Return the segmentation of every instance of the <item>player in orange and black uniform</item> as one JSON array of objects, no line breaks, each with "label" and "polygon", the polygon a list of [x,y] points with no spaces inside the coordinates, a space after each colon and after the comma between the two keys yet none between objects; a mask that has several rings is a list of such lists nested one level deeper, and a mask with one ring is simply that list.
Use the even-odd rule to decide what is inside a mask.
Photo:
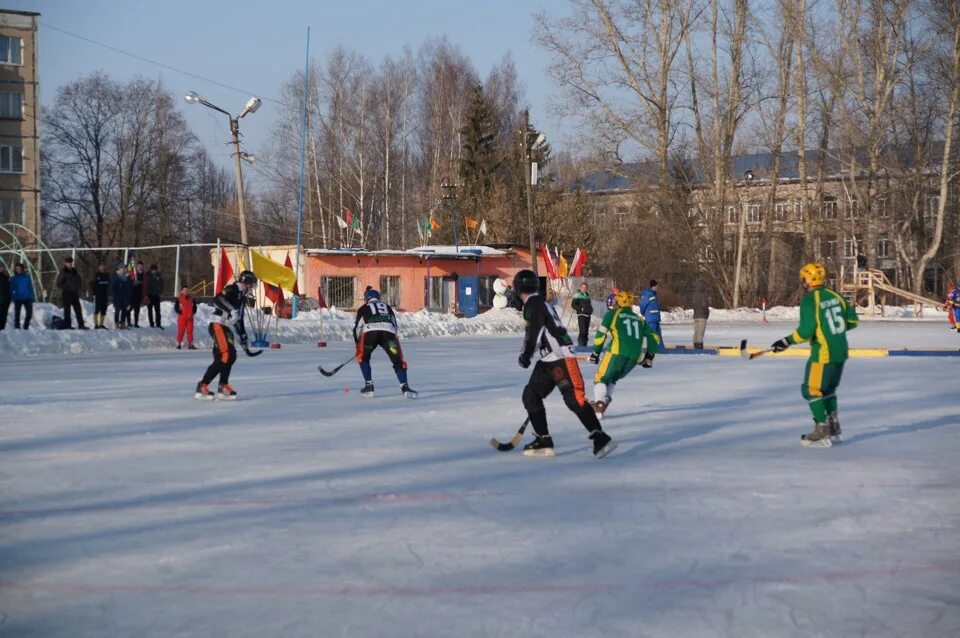
[{"label": "player in orange and black uniform", "polygon": [[247,294],[257,283],[257,279],[253,272],[247,270],[240,273],[236,283],[228,285],[214,299],[214,315],[208,329],[213,342],[213,361],[206,371],[202,379],[197,385],[195,398],[212,400],[215,394],[208,389],[209,384],[219,375],[219,384],[216,398],[230,400],[236,399],[236,393],[229,384],[229,375],[238,355],[234,343],[234,330],[239,338],[241,345],[246,348],[248,338],[245,329],[244,322],[245,298]]},{"label": "player in orange and black uniform", "polygon": [[524,447],[524,456],[554,456],[554,446],[549,431],[543,401],[555,388],[559,388],[567,407],[575,413],[589,433],[594,445],[594,453],[597,458],[603,458],[617,446],[603,430],[585,394],[584,383],[573,349],[573,343],[555,311],[539,294],[539,279],[531,270],[521,270],[514,278],[513,287],[523,301],[523,311],[526,327],[523,349],[519,357],[519,364],[524,368],[529,367],[536,352],[539,356],[523,393],[523,401],[536,437],[534,441]]}]

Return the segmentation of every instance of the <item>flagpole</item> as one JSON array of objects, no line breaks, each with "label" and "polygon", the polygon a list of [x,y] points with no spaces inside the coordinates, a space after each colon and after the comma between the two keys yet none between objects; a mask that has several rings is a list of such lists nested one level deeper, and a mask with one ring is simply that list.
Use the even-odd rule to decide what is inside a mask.
[{"label": "flagpole", "polygon": [[[216,252],[215,267],[215,275],[213,287],[214,291],[214,295],[216,295],[216,286],[219,279],[221,259],[222,259],[221,252],[220,239],[218,235],[217,240]],[[179,291],[177,291],[178,297],[179,295]],[[205,287],[204,292],[205,294]]]},{"label": "flagpole", "polygon": [[[295,272],[295,283],[299,283],[300,259],[302,238],[303,207],[305,172],[305,160],[307,129],[307,116],[309,65],[310,35],[310,28],[308,25],[306,35],[306,46],[304,76],[304,86],[301,141],[301,158],[299,186],[297,237]],[[291,319],[295,319],[298,313],[298,296],[291,293]]]}]

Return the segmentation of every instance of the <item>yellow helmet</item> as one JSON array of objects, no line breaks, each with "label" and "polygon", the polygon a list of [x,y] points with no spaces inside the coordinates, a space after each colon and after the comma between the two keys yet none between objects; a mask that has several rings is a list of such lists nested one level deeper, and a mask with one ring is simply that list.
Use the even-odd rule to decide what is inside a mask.
[{"label": "yellow helmet", "polygon": [[614,300],[617,306],[622,307],[631,307],[634,303],[636,296],[632,293],[626,290],[622,290],[615,294]]},{"label": "yellow helmet", "polygon": [[800,277],[808,287],[822,286],[825,282],[826,274],[825,269],[821,264],[812,262],[804,265],[800,270]]}]

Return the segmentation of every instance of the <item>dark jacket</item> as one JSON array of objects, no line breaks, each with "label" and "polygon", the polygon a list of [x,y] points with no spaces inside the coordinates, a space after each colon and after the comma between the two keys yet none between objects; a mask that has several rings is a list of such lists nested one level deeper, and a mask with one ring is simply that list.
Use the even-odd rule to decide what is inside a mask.
[{"label": "dark jacket", "polygon": [[557,315],[555,308],[549,304],[538,294],[533,294],[528,297],[522,309],[526,325],[522,354],[530,358],[539,351],[541,361],[548,362],[558,361],[574,355],[572,347],[573,343],[566,329]]},{"label": "dark jacket", "polygon": [[0,274],[0,306],[9,304],[11,299],[11,283],[9,274],[5,271]]},{"label": "dark jacket", "polygon": [[694,291],[691,300],[691,305],[693,309],[695,319],[709,319],[709,313],[710,296],[705,282],[701,279],[696,281]]},{"label": "dark jacket", "polygon": [[224,287],[220,294],[215,297],[213,301],[214,311],[212,321],[234,329],[240,338],[241,344],[246,345],[247,341],[244,318],[245,310],[245,295],[235,282]]},{"label": "dark jacket", "polygon": [[144,293],[151,296],[160,296],[163,291],[163,281],[162,274],[158,271],[149,271],[144,278]]},{"label": "dark jacket", "polygon": [[95,297],[98,301],[107,301],[111,284],[111,275],[106,272],[97,272],[92,283],[93,292]]},{"label": "dark jacket", "polygon": [[83,286],[82,277],[76,268],[64,268],[59,274],[56,281],[56,285],[61,289],[63,293],[74,293],[78,295],[82,292]]},{"label": "dark jacket", "polygon": [[578,291],[573,296],[571,306],[578,316],[591,316],[593,313],[592,301],[588,293]]},{"label": "dark jacket", "polygon": [[130,276],[132,285],[131,294],[131,303],[136,303],[138,306],[144,294],[143,286],[145,273],[142,273],[134,271]]},{"label": "dark jacket", "polygon": [[11,296],[14,301],[34,301],[34,291],[31,278],[25,271],[18,274],[14,274],[10,281],[10,285]]},{"label": "dark jacket", "polygon": [[113,274],[112,281],[113,303],[115,307],[124,308],[130,305],[132,292],[132,283],[129,277],[125,275]]}]

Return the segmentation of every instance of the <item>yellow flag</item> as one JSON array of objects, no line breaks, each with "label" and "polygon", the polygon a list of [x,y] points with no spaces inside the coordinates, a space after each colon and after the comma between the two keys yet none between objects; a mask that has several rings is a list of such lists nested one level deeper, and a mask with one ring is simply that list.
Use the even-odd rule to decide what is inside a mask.
[{"label": "yellow flag", "polygon": [[289,291],[292,291],[296,283],[296,277],[293,270],[258,253],[258,252],[251,250],[250,253],[252,261],[252,269],[254,273],[260,281],[277,286]]},{"label": "yellow flag", "polygon": [[565,278],[569,276],[569,265],[567,261],[563,255],[560,255],[559,260],[559,275],[561,278]]}]

